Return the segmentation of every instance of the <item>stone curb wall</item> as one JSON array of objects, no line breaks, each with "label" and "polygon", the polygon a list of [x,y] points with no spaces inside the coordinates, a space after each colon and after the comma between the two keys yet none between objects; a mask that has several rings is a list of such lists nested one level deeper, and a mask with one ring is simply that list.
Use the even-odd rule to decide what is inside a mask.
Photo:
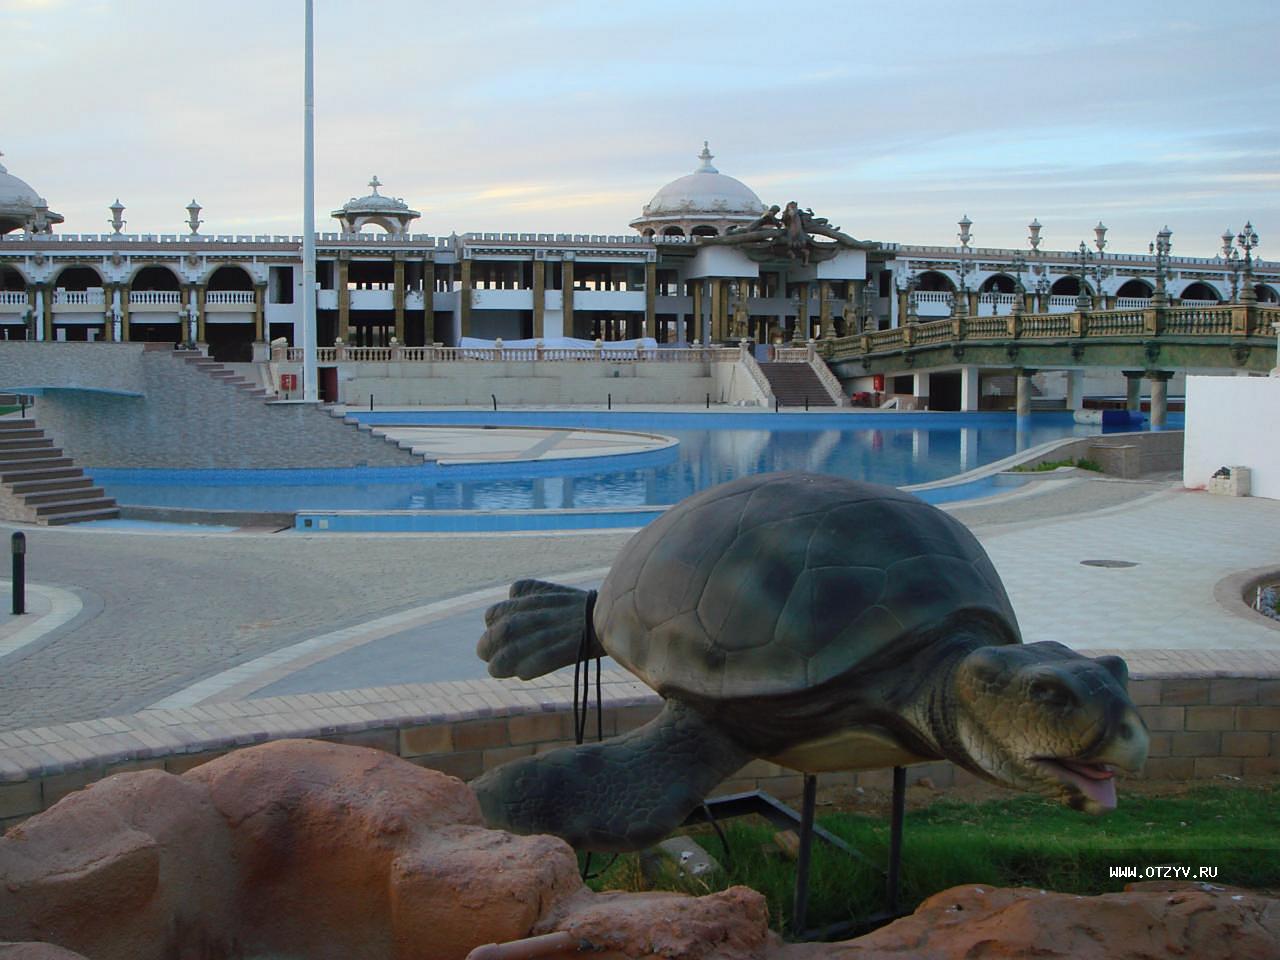
[{"label": "stone curb wall", "polygon": [[[311,694],[213,704],[0,733],[0,827],[7,828],[49,807],[69,793],[99,779],[131,770],[159,769],[178,774],[242,746],[287,737],[307,737],[377,748],[466,780],[511,759],[572,743],[572,688],[552,677],[524,684],[478,680]],[[1280,672],[1277,668],[1264,676],[1190,675],[1134,678],[1129,689],[1152,733],[1146,778],[1176,780],[1280,774]],[[605,737],[636,728],[656,715],[661,701],[643,685],[620,670],[605,671]],[[762,789],[786,800],[800,795],[800,775],[764,760],[753,760],[720,786],[718,793]],[[889,788],[890,770],[824,774],[818,780],[824,789]],[[910,766],[908,783],[928,777],[938,789],[976,779],[945,761]],[[588,721],[589,735],[595,731],[594,709]]]}]

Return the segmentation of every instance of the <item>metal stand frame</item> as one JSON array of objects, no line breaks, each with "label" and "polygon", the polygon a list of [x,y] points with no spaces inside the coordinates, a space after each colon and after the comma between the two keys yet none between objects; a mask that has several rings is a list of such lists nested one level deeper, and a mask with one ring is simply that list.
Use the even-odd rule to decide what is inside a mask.
[{"label": "metal stand frame", "polygon": [[[815,818],[817,780],[815,775],[805,774],[801,809],[799,813],[769,794],[759,791],[728,795],[708,800],[685,820],[687,824],[709,822],[755,814],[784,829],[799,828],[799,845],[793,901],[792,935],[801,940],[826,942],[868,931],[900,917],[900,884],[906,777],[905,767],[894,767],[889,853],[887,870],[880,869],[865,855],[817,824]],[[812,846],[814,837],[873,867],[886,879],[887,910],[818,929],[806,929]]]}]

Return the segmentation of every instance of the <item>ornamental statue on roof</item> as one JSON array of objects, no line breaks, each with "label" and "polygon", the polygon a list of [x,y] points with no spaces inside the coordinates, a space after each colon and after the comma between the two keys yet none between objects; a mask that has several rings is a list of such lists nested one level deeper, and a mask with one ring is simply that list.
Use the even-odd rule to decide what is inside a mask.
[{"label": "ornamental statue on roof", "polygon": [[352,198],[339,209],[330,214],[342,224],[343,233],[358,234],[366,224],[380,226],[389,233],[396,235],[406,234],[411,221],[421,216],[420,212],[409,208],[403,199],[384,196],[378,193],[378,188],[383,185],[375,174],[368,183],[373,193],[360,198]]},{"label": "ornamental statue on roof", "polygon": [[[838,226],[832,226],[827,218],[816,216],[811,208],[799,208],[797,201],[791,201],[783,208],[773,204],[760,216],[749,224],[730,227],[722,236],[702,238],[701,243],[711,245],[727,245],[739,247],[750,259],[760,262],[788,259],[807,265],[832,259],[841,249],[869,249],[875,244],[860,241],[842,232]],[[817,237],[823,237],[835,242],[822,242]]]}]

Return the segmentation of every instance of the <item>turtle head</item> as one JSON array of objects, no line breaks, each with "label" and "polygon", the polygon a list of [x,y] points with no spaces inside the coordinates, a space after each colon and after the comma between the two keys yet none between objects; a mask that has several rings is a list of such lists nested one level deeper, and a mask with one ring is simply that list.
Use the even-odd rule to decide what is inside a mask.
[{"label": "turtle head", "polygon": [[1087,658],[1054,641],[1030,644],[980,647],[966,654],[958,664],[951,683],[953,717],[948,726],[966,767],[1006,786],[1055,797],[1072,808],[1096,814],[1115,808],[1114,770],[1140,771],[1148,751],[1148,731],[1127,693],[1128,672],[1125,662],[1117,657]]}]

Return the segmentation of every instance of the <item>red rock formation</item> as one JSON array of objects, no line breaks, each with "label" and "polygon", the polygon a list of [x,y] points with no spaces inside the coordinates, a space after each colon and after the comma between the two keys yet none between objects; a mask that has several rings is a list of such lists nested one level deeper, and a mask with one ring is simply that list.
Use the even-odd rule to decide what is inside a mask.
[{"label": "red rock formation", "polygon": [[1034,957],[1227,960],[1276,960],[1280,955],[1280,901],[1234,891],[1140,889],[1091,899],[1023,890],[957,887],[927,900],[914,915],[858,940],[842,944],[783,946],[767,929],[767,910],[761,895],[741,887],[699,898],[668,894],[593,894],[580,884],[572,851],[556,838],[515,836],[483,828],[475,798],[462,782],[374,750],[309,741],[281,741],[237,752],[178,776],[155,771],[120,774],[76,793],[0,838],[0,960],[228,960],[276,954],[320,960],[461,960],[475,946],[562,931],[602,959],[678,957],[690,960],[807,960],[818,957],[864,960]]},{"label": "red rock formation", "polygon": [[955,887],[930,897],[911,915],[866,936],[840,944],[786,948],[785,960],[906,960],[977,960],[1030,957],[1069,960],[1277,960],[1280,956],[1280,900],[1227,890],[1207,891],[1188,884],[1178,891],[1133,890],[1122,893],[1085,897],[1023,888],[1011,889],[970,886]]}]

